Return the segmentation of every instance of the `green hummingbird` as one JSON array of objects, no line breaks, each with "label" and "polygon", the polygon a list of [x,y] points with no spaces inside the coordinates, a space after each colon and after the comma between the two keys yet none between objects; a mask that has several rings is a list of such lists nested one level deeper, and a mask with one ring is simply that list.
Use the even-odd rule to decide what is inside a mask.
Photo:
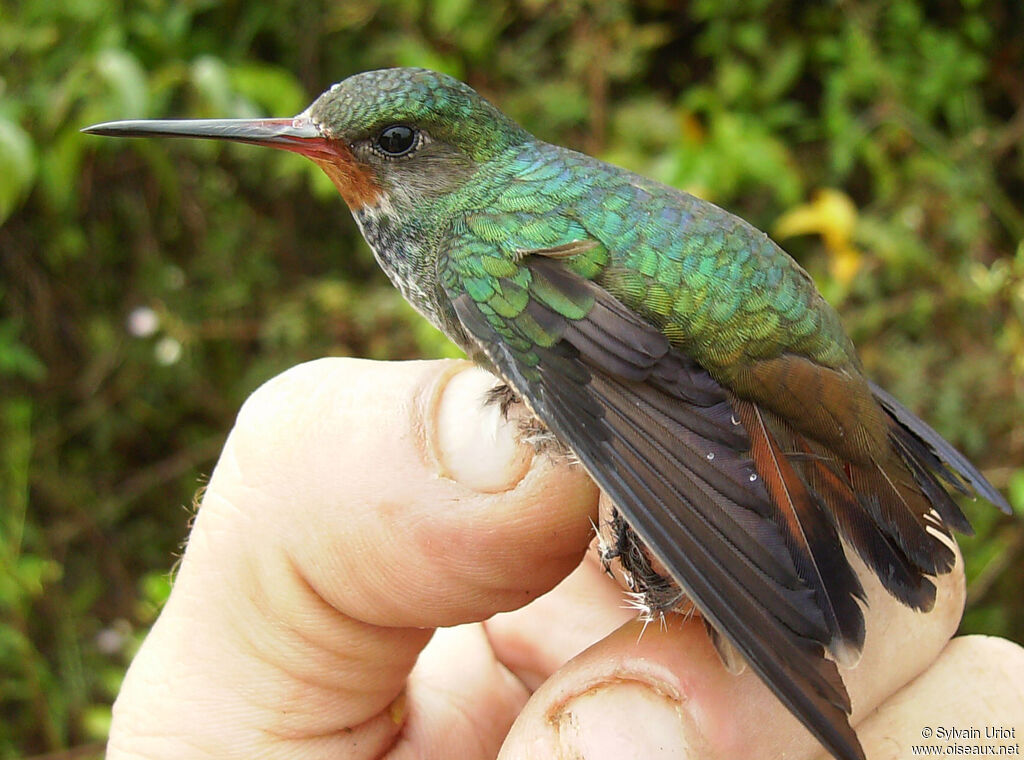
[{"label": "green hummingbird", "polygon": [[951,570],[955,555],[941,537],[972,529],[950,493],[979,494],[1008,513],[1009,505],[978,470],[936,432],[866,377],[853,345],[808,274],[762,232],[713,204],[604,162],[536,139],[468,86],[449,76],[422,69],[402,68],[361,73],[332,86],[299,116],[283,119],[112,122],[84,130],[101,135],[192,137],[239,141],[297,152],[315,161],[335,183],[381,267],[410,303],[478,363],[492,370],[578,460],[616,505],[611,521],[616,538],[604,551],[605,561],[616,555],[655,613],[678,607],[688,598],[700,610],[722,651],[730,644],[836,759],[863,760],[863,751],[849,723],[850,700],[835,663],[854,664],[864,641],[864,592],[844,553],[841,539],[858,554],[891,594],[914,609],[931,610],[936,596],[931,577]]}]

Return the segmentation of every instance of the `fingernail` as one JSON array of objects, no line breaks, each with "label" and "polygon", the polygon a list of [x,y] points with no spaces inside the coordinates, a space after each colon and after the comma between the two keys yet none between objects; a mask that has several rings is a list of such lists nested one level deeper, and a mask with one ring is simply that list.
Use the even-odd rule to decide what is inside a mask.
[{"label": "fingernail", "polygon": [[617,760],[698,757],[694,744],[695,729],[678,700],[646,683],[635,681],[616,681],[596,687],[572,699],[553,717],[558,739],[559,757],[595,759],[606,758]]},{"label": "fingernail", "polygon": [[497,382],[494,376],[483,370],[471,367],[451,374],[436,396],[433,418],[435,429],[430,437],[442,475],[478,492],[491,493],[503,492],[515,487],[528,472],[532,459],[532,450],[518,442],[514,425],[505,420],[497,404],[484,404],[485,395]]}]

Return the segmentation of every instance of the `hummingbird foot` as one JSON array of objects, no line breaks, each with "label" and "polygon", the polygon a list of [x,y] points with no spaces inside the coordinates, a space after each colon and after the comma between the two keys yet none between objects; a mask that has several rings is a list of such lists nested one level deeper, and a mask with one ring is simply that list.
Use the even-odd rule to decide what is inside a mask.
[{"label": "hummingbird foot", "polygon": [[[700,614],[686,595],[672,579],[658,571],[646,547],[617,509],[613,507],[611,517],[606,523],[608,535],[598,531],[598,549],[600,561],[608,574],[614,578],[613,563],[618,559],[622,577],[627,587],[625,606],[638,612],[643,625],[641,636],[649,624],[657,621],[664,629],[669,613],[682,614],[685,620]],[[737,676],[745,670],[746,662],[736,648],[705,618],[704,622],[709,637],[726,669]]]},{"label": "hummingbird foot", "polygon": [[509,413],[513,406],[520,404],[521,400],[519,396],[509,384],[501,381],[485,393],[484,406],[489,406],[498,405],[503,416],[509,420]]},{"label": "hummingbird foot", "polygon": [[606,522],[608,537],[601,536],[598,547],[600,560],[606,571],[612,575],[612,565],[617,559],[622,571],[622,576],[629,591],[627,605],[641,612],[641,618],[646,622],[661,619],[669,612],[680,612],[691,613],[694,608],[678,585],[668,576],[658,571],[647,548],[619,511],[613,507],[610,519]]},{"label": "hummingbird foot", "polygon": [[511,386],[504,382],[500,382],[485,393],[484,406],[497,405],[504,419],[517,425],[517,439],[519,443],[530,446],[537,455],[546,455],[558,461],[564,461],[570,464],[579,464],[579,460],[571,449],[559,440],[533,413]]}]

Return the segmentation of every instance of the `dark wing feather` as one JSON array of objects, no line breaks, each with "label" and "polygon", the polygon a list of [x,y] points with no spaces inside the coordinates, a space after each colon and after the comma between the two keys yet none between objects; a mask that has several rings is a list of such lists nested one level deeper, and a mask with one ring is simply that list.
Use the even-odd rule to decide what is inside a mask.
[{"label": "dark wing feather", "polygon": [[[890,394],[876,384],[870,383],[871,390],[877,400],[899,428],[906,432],[901,436],[904,458],[910,456],[918,460],[925,469],[938,474],[944,481],[962,493],[969,493],[959,478],[966,481],[977,493],[1008,515],[1013,511],[1005,498],[988,481],[967,458],[945,440],[933,429],[911,412]],[[970,532],[970,526],[957,509],[958,515],[946,521],[961,532]]]},{"label": "dark wing feather", "polygon": [[[824,657],[824,645],[863,623],[835,618],[860,613],[854,601],[825,620],[818,599],[790,555],[793,550],[774,518],[775,508],[750,456],[750,439],[734,417],[729,394],[695,363],[670,347],[664,336],[591,282],[542,257],[523,260],[537,289],[525,310],[529,321],[520,326],[455,288],[448,289],[457,317],[508,382],[526,399],[536,414],[572,449],[650,549],[705,615],[733,644],[786,705],[836,757],[852,760],[864,756],[848,721],[849,700],[834,663]],[[562,299],[583,316],[568,319],[557,308]],[[523,332],[539,328],[546,331],[540,340]],[[457,282],[450,272],[443,282]]]}]

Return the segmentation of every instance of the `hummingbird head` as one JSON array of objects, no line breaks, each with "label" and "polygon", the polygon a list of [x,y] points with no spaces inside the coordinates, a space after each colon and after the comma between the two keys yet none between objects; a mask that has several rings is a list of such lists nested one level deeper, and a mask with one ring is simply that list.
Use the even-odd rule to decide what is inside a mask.
[{"label": "hummingbird head", "polygon": [[328,162],[316,159],[345,197],[353,183],[367,198],[381,192],[397,205],[416,204],[457,189],[478,165],[528,138],[527,133],[467,85],[449,76],[424,69],[400,68],[359,73],[329,88],[304,113],[327,140],[342,146],[344,155]]},{"label": "hummingbird head", "polygon": [[420,68],[397,68],[359,73],[332,86],[299,115],[290,119],[215,119],[172,121],[125,121],[95,125],[82,131],[95,134],[131,137],[163,136],[231,140],[278,148],[302,154],[317,163],[331,179],[353,212],[384,203],[399,211],[413,210],[459,188],[480,164],[530,137],[527,133],[467,85],[447,75]]}]

